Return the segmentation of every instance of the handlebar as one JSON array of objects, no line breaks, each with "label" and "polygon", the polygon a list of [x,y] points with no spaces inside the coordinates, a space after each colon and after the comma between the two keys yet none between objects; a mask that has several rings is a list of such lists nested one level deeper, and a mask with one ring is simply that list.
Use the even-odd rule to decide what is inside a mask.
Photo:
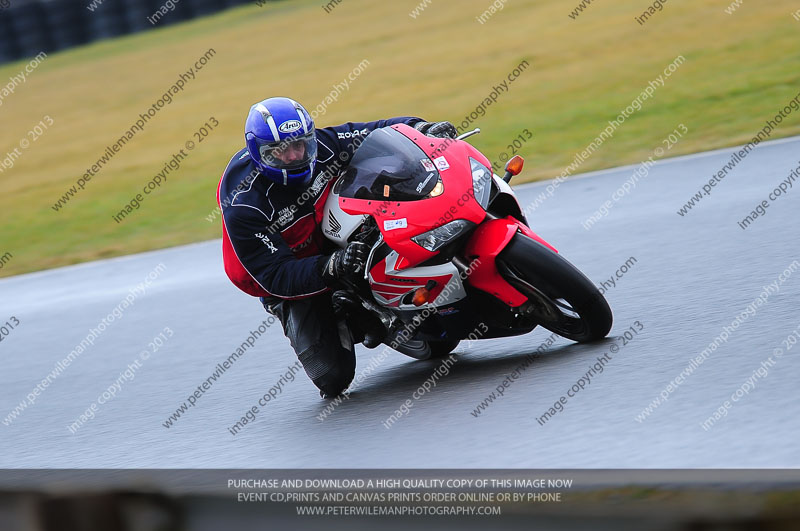
[{"label": "handlebar", "polygon": [[475,128],[474,130],[466,132],[456,138],[458,140],[463,140],[467,138],[476,134],[478,134],[481,132],[480,128]]}]

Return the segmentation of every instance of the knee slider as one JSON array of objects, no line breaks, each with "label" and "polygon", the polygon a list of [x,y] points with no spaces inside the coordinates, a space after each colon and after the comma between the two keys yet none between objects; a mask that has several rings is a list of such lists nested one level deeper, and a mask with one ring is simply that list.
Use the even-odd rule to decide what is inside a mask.
[{"label": "knee slider", "polygon": [[337,396],[349,386],[355,376],[355,355],[341,348],[321,347],[315,346],[301,353],[298,357],[308,376],[316,386],[328,396]]},{"label": "knee slider", "polygon": [[312,380],[315,385],[328,397],[335,397],[340,395],[349,386],[353,379],[355,370],[349,371],[346,368],[334,367],[327,373],[320,377]]}]

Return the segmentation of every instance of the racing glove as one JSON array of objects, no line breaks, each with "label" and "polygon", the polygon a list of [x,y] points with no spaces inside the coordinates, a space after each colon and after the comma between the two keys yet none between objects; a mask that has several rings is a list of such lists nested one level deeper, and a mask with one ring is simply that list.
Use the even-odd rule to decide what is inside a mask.
[{"label": "racing glove", "polygon": [[420,122],[414,125],[415,129],[428,136],[440,138],[456,138],[458,135],[457,131],[454,125],[446,121],[442,121],[440,122]]},{"label": "racing glove", "polygon": [[331,286],[335,285],[338,279],[357,273],[362,272],[366,264],[370,249],[368,245],[362,242],[352,242],[344,249],[337,250],[325,261],[320,261],[323,263],[321,275],[326,285]]}]

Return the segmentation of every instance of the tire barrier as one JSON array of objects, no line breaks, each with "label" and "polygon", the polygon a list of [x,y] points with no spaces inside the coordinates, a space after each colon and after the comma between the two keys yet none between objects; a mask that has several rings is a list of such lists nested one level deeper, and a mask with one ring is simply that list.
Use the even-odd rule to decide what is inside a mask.
[{"label": "tire barrier", "polygon": [[158,9],[161,3],[155,0],[123,0],[122,3],[124,16],[130,33],[139,32],[150,28],[154,26],[148,22],[148,18]]},{"label": "tire barrier", "polygon": [[22,56],[17,43],[16,35],[11,23],[11,19],[0,11],[0,35],[4,36],[0,40],[0,64],[11,61]]},{"label": "tire barrier", "polygon": [[233,7],[253,2],[249,0],[171,0],[173,9],[162,16],[151,18],[168,0],[10,0],[10,5],[0,11],[0,64],[35,56],[41,52],[49,53],[102,39],[111,38],[134,32],[143,31],[211,14]]},{"label": "tire barrier", "polygon": [[[104,0],[91,11],[89,11],[84,2],[88,2],[88,0],[81,0],[82,9],[86,12],[82,14],[82,22],[88,26],[90,41],[116,37],[130,32],[125,15],[124,5],[122,0]],[[102,0],[93,0],[99,2]]]},{"label": "tire barrier", "polygon": [[54,49],[65,49],[85,43],[89,40],[87,29],[81,20],[85,8],[82,3],[71,0],[54,0],[46,5],[45,13],[46,17],[46,24],[50,31]]},{"label": "tire barrier", "polygon": [[45,3],[32,2],[19,5],[14,4],[4,12],[2,16],[9,17],[13,32],[16,38],[16,44],[20,52],[20,57],[34,57],[40,52],[55,49],[51,35],[49,26],[46,21]]}]

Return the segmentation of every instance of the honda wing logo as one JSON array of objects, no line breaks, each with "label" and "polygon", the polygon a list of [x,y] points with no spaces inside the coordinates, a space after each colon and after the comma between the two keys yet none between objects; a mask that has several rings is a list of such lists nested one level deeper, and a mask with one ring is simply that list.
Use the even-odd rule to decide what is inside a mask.
[{"label": "honda wing logo", "polygon": [[329,217],[329,225],[332,231],[336,232],[340,231],[342,227],[340,222],[336,219],[332,212]]},{"label": "honda wing logo", "polygon": [[336,238],[340,238],[339,232],[341,231],[342,227],[341,223],[338,221],[332,212],[330,212],[328,222],[329,228],[325,232],[327,234]]}]

